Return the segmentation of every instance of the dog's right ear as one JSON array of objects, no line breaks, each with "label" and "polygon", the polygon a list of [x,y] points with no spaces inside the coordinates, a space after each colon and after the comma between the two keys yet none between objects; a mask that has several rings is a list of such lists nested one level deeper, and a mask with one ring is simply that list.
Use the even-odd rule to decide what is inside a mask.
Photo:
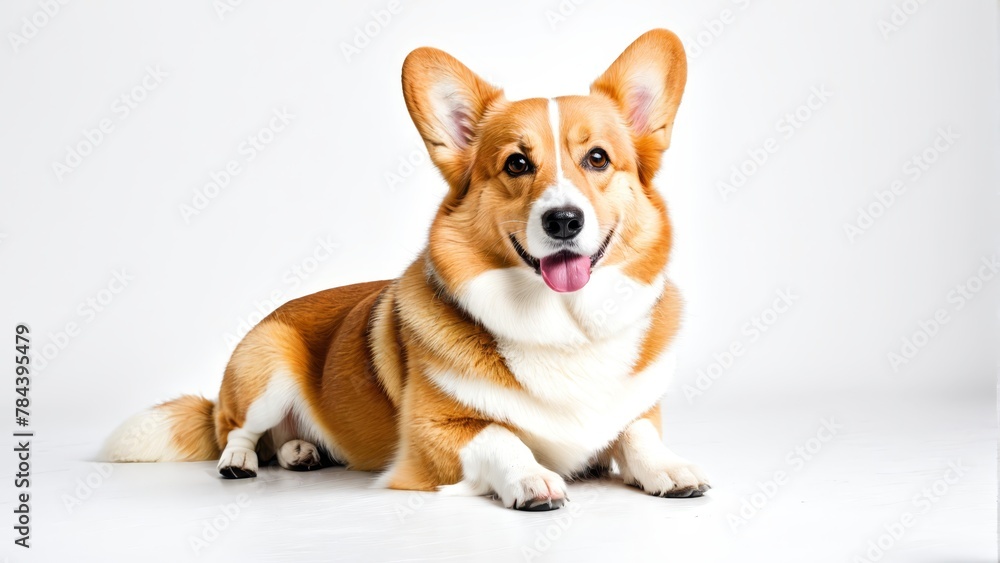
[{"label": "dog's right ear", "polygon": [[489,106],[503,97],[502,91],[486,82],[453,57],[437,49],[422,47],[411,52],[404,62],[402,72],[403,91],[408,111],[427,147],[431,158],[450,185],[452,197],[460,197],[467,188],[471,177],[472,154],[470,148],[476,136],[479,123]]}]

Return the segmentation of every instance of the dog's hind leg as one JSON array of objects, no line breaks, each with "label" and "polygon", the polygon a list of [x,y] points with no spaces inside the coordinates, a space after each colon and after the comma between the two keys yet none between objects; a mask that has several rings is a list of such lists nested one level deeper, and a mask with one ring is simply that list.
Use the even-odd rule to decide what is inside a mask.
[{"label": "dog's hind leg", "polygon": [[226,478],[240,478],[255,477],[258,469],[258,456],[256,452],[260,438],[267,432],[281,423],[289,411],[296,391],[294,382],[288,372],[274,372],[264,391],[249,406],[245,414],[243,424],[230,430],[227,435],[226,445],[218,464],[219,473]]},{"label": "dog's hind leg", "polygon": [[224,447],[218,465],[219,474],[227,478],[247,478],[256,476],[259,464],[257,452],[258,442],[264,434],[279,426],[292,410],[297,400],[301,396],[298,381],[292,370],[304,363],[296,360],[304,358],[302,341],[292,328],[280,323],[265,321],[252,330],[235,350],[223,380],[216,422],[217,438]]}]

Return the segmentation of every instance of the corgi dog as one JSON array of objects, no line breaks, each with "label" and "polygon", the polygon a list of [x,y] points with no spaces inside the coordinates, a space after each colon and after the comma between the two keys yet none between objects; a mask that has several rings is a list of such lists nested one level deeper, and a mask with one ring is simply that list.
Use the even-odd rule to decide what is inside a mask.
[{"label": "corgi dog", "polygon": [[259,323],[237,346],[225,370],[217,402],[186,395],[129,418],[108,440],[103,458],[114,462],[216,460],[223,478],[252,478],[273,457],[285,469],[302,470],[333,464],[383,473],[376,483],[389,488],[493,496],[512,509],[545,510],[561,507],[567,499],[566,481],[580,476],[614,474],[649,494],[667,497],[700,497],[710,486],[702,470],[663,445],[659,404],[673,370],[669,349],[679,328],[681,297],[664,273],[671,248],[671,228],[665,203],[652,182],[667,148],[686,79],[686,58],[681,41],[671,32],[657,28],[637,38],[591,86],[589,94],[513,101],[444,51],[423,47],[410,52],[402,67],[405,103],[433,161],[450,188],[430,227],[426,248],[399,278],[330,289],[287,302]]}]

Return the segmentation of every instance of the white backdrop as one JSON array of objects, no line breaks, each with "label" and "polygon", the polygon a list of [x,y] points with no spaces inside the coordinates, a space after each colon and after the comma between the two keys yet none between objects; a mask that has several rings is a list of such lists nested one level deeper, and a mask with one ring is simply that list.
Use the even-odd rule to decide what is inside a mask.
[{"label": "white backdrop", "polygon": [[[74,419],[109,425],[139,407],[184,391],[215,395],[234,335],[261,309],[329,286],[397,276],[421,247],[444,184],[428,161],[403,104],[399,82],[401,61],[412,48],[429,44],[449,51],[515,98],[581,93],[630,41],[652,25],[672,28],[688,43],[690,74],[672,145],[656,183],[667,197],[677,234],[671,273],[688,300],[676,392],[707,403],[752,394],[795,396],[832,391],[952,394],[991,393],[995,379],[997,279],[971,283],[981,290],[959,311],[954,288],[979,274],[980,261],[997,253],[997,43],[995,2],[925,4],[904,21],[888,2],[769,4],[754,2],[642,3],[629,10],[598,3],[500,4],[471,8],[468,3],[395,4],[379,3],[244,3],[227,12],[221,3],[188,2],[159,7],[121,3],[67,4],[29,39],[35,2],[7,3],[3,29],[24,38],[1,50],[4,126],[0,132],[3,327],[27,321],[53,356],[37,381],[39,425]],[[942,308],[950,320],[907,360],[902,339],[911,339]],[[67,147],[88,150],[88,132],[100,141],[76,167]],[[787,312],[768,312],[781,290],[795,298]],[[105,290],[122,270],[131,278],[118,294]],[[733,167],[752,172],[740,188],[733,185]],[[730,363],[724,353],[735,342],[745,350]],[[930,146],[931,165],[914,164]],[[954,139],[937,140],[940,130],[953,132]],[[845,223],[867,227],[847,235]],[[224,172],[233,160],[240,173]]]},{"label": "white backdrop", "polygon": [[283,301],[331,286],[398,275],[421,248],[443,187],[406,113],[400,87],[400,65],[408,51],[425,44],[445,49],[516,98],[581,93],[637,35],[653,26],[677,31],[689,48],[689,80],[658,185],[667,198],[676,233],[670,273],[688,301],[671,404],[683,409],[806,403],[818,397],[877,397],[890,404],[922,397],[942,402],[993,397],[996,382],[998,297],[998,46],[996,1],[765,2],[757,0],[619,3],[573,0],[534,2],[194,2],[152,3],[5,1],[0,13],[0,95],[0,335],[22,321],[32,326],[39,363],[32,390],[35,424],[53,434],[90,428],[94,447],[128,413],[187,391],[214,397],[235,336]]}]

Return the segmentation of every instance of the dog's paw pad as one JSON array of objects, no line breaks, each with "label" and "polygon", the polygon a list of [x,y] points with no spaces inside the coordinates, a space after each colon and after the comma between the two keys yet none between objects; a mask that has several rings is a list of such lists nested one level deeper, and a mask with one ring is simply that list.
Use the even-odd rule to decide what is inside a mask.
[{"label": "dog's paw pad", "polygon": [[220,473],[224,478],[231,479],[239,479],[256,477],[258,468],[258,460],[255,452],[245,448],[232,448],[223,452],[217,467]]},{"label": "dog's paw pad", "polygon": [[306,471],[321,468],[321,457],[318,449],[315,445],[305,441],[296,439],[288,441],[280,447],[277,453],[277,457],[279,465],[286,469],[297,471]]},{"label": "dog's paw pad", "polygon": [[565,499],[534,499],[524,504],[513,506],[517,510],[533,512],[538,512],[554,510],[563,507],[565,503]]},{"label": "dog's paw pad", "polygon": [[236,467],[229,466],[227,467],[223,467],[219,469],[220,474],[225,478],[230,479],[237,479],[252,478],[257,476],[256,472]]},{"label": "dog's paw pad", "polygon": [[663,492],[660,496],[667,498],[689,498],[702,497],[706,489],[704,490],[700,487],[692,487],[676,488]]}]

